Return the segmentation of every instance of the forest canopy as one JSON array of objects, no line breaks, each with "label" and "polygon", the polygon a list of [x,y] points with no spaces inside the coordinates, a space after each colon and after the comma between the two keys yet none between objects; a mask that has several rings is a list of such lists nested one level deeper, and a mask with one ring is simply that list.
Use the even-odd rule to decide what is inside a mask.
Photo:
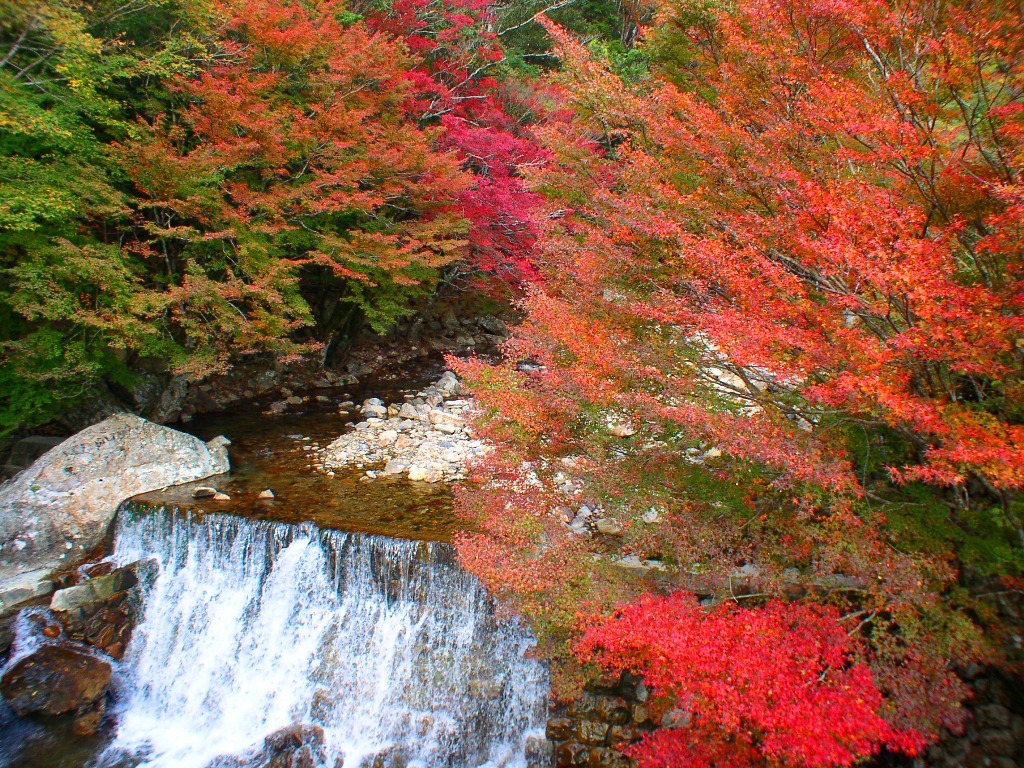
[{"label": "forest canopy", "polygon": [[[564,696],[598,671],[641,675],[663,712],[684,712],[687,726],[662,729],[626,750],[643,765],[842,766],[884,750],[914,754],[964,722],[962,667],[971,662],[1007,663],[990,594],[1022,589],[1024,526],[1024,21],[1021,5],[993,0],[661,0],[657,2],[446,0],[0,0],[0,435],[42,426],[107,389],[129,389],[142,370],[202,380],[253,356],[335,365],[360,329],[384,332],[443,290],[509,296],[522,318],[500,361],[451,360],[482,409],[475,428],[496,446],[455,496],[471,531],[457,541],[462,564],[530,619]],[[584,536],[580,515],[601,517],[602,536]]]}]

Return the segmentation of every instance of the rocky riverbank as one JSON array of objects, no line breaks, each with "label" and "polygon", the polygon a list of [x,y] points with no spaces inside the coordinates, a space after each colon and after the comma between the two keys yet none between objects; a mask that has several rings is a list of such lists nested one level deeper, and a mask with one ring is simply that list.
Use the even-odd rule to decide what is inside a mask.
[{"label": "rocky riverbank", "polygon": [[[379,398],[369,398],[357,409],[362,419],[351,424],[351,430],[317,453],[316,464],[320,470],[329,473],[348,467],[365,468],[366,479],[404,475],[410,480],[432,483],[459,480],[465,478],[468,461],[486,452],[487,448],[483,441],[475,439],[467,421],[473,407],[471,401],[460,397],[461,387],[456,375],[448,370],[437,382],[414,394],[407,395],[404,401],[387,405]],[[341,408],[355,408],[355,403],[345,402]]]},{"label": "rocky riverbank", "polygon": [[188,423],[202,414],[220,413],[247,403],[277,404],[275,412],[301,410],[302,403],[356,387],[360,380],[387,377],[437,359],[441,353],[497,357],[515,319],[512,309],[491,305],[485,309],[440,302],[396,325],[390,332],[381,335],[367,329],[352,337],[344,348],[326,360],[323,352],[294,360],[284,360],[270,354],[240,355],[226,371],[197,379],[187,374],[171,375],[166,369],[166,361],[154,359],[132,360],[133,384],[129,387],[110,382],[98,384],[91,396],[56,420],[33,430],[18,431],[0,440],[0,466],[10,476],[30,465],[31,461],[63,438],[118,413],[131,412],[159,424]]},{"label": "rocky riverbank", "polygon": [[119,504],[130,496],[227,472],[229,468],[227,440],[222,437],[205,442],[185,433],[148,422],[132,414],[120,413],[88,428],[55,446],[10,482],[0,485],[0,622],[24,603],[47,595],[54,590],[54,575],[80,564],[106,535]]},{"label": "rocky riverbank", "polygon": [[107,694],[116,662],[122,658],[142,609],[139,587],[140,578],[148,578],[147,563],[137,563],[115,569],[109,561],[83,567],[65,582],[70,585],[53,593],[49,608],[35,607],[20,611],[15,625],[16,633],[9,660],[0,677],[0,695],[18,715],[73,715],[73,732],[80,737],[96,734],[104,718]]},{"label": "rocky riverbank", "polygon": [[488,356],[498,355],[509,334],[506,318],[493,314],[462,316],[451,307],[439,306],[425,310],[381,336],[368,330],[356,336],[342,362],[333,363],[314,357],[288,362],[256,356],[232,366],[228,371],[197,382],[179,376],[164,385],[164,389],[154,389],[161,380],[153,376],[149,388],[132,396],[129,404],[161,423],[188,421],[201,414],[221,412],[248,401],[269,402],[268,411],[277,414],[298,410],[312,399],[332,396],[334,391],[350,389],[369,378],[383,378],[448,353],[462,356],[473,354]]}]

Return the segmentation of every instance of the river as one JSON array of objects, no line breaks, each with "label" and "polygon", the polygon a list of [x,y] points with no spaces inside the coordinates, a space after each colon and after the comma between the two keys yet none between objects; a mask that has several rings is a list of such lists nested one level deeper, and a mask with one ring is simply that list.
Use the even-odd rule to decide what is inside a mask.
[{"label": "river", "polygon": [[[257,753],[267,735],[291,726],[316,726],[323,742],[316,768],[461,768],[525,766],[528,739],[543,733],[548,683],[545,666],[530,657],[532,638],[513,617],[502,615],[477,582],[456,564],[451,539],[459,527],[447,488],[395,479],[366,480],[357,468],[330,476],[312,471],[311,452],[340,434],[348,420],[332,403],[313,402],[297,413],[268,417],[252,406],[199,421],[187,428],[205,439],[223,433],[231,439],[232,474],[210,482],[231,496],[231,501],[207,502],[197,511],[188,486],[145,496],[120,511],[107,556],[118,565],[149,558],[156,566],[142,583],[143,613],[123,660],[116,665],[111,704],[103,729],[94,737],[72,737],[65,721],[18,719],[8,710],[0,713],[0,765],[4,768],[129,768],[220,768],[263,765]],[[372,394],[401,395],[400,383]],[[269,487],[275,498],[258,498]]]}]

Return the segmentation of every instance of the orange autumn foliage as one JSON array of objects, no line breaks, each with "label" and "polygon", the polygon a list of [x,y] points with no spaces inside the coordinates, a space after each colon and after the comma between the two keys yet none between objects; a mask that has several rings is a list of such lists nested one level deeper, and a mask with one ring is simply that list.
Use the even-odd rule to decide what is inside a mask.
[{"label": "orange autumn foliage", "polygon": [[[486,411],[478,426],[503,446],[485,469],[503,480],[463,492],[460,505],[482,530],[463,539],[468,564],[497,589],[544,615],[589,594],[600,611],[645,588],[613,573],[618,555],[655,556],[680,585],[732,599],[773,596],[832,604],[853,640],[850,653],[869,668],[882,697],[876,710],[894,729],[930,740],[962,721],[963,688],[952,668],[974,655],[979,632],[952,594],[965,569],[964,547],[990,534],[996,560],[1012,571],[1024,547],[1019,494],[1024,485],[1024,207],[1024,22],[1018,9],[996,2],[742,0],[728,4],[667,1],[644,44],[654,63],[650,78],[628,81],[562,30],[549,24],[563,68],[556,77],[576,118],[537,129],[552,160],[530,174],[531,184],[547,196],[538,260],[544,279],[523,302],[526,316],[498,370],[473,362],[460,365]],[[618,522],[623,539],[595,544],[602,558],[582,554],[583,506]],[[574,562],[572,582],[538,585],[533,577],[562,560]],[[850,760],[875,750],[882,740],[853,749]]]}]

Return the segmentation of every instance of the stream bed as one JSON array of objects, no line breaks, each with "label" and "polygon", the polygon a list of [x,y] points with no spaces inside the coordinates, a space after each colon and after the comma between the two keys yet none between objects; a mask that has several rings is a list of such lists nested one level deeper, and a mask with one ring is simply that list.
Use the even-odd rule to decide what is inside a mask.
[{"label": "stream bed", "polygon": [[[316,768],[522,768],[530,739],[543,734],[548,686],[545,666],[529,657],[533,638],[511,617],[501,614],[477,581],[456,565],[451,538],[460,527],[446,487],[393,478],[368,481],[360,468],[329,475],[315,473],[310,462],[313,446],[329,443],[351,420],[328,402],[315,402],[299,412],[269,417],[254,406],[192,424],[187,430],[207,439],[222,433],[231,439],[232,474],[202,481],[230,495],[230,501],[193,501],[191,485],[139,497],[120,511],[108,558],[119,566],[147,559],[156,564],[142,581],[143,612],[122,661],[116,664],[110,707],[102,729],[93,737],[75,737],[64,719],[17,718],[0,702],[0,768],[262,768],[260,750],[267,736],[287,728],[315,728],[318,740]],[[273,489],[274,499],[259,498],[263,489]]]},{"label": "stream bed", "polygon": [[[311,401],[280,415],[268,415],[260,405],[244,405],[223,414],[212,414],[180,428],[207,440],[223,434],[230,439],[231,474],[136,497],[145,503],[183,506],[196,506],[191,493],[196,485],[213,486],[231,496],[231,501],[217,502],[205,499],[200,503],[207,512],[228,511],[254,518],[294,523],[314,521],[319,527],[422,540],[451,541],[453,534],[465,526],[453,513],[450,492],[446,484],[413,483],[399,477],[379,478],[370,482],[361,468],[342,469],[330,476],[313,468],[316,447],[325,446],[347,430],[355,416],[339,412],[335,402],[350,398],[358,403],[369,397],[384,397],[396,400],[423,387],[423,379],[384,382],[370,389],[340,394],[334,391],[326,403]],[[261,492],[269,489],[276,495],[272,500],[258,498]]]}]

